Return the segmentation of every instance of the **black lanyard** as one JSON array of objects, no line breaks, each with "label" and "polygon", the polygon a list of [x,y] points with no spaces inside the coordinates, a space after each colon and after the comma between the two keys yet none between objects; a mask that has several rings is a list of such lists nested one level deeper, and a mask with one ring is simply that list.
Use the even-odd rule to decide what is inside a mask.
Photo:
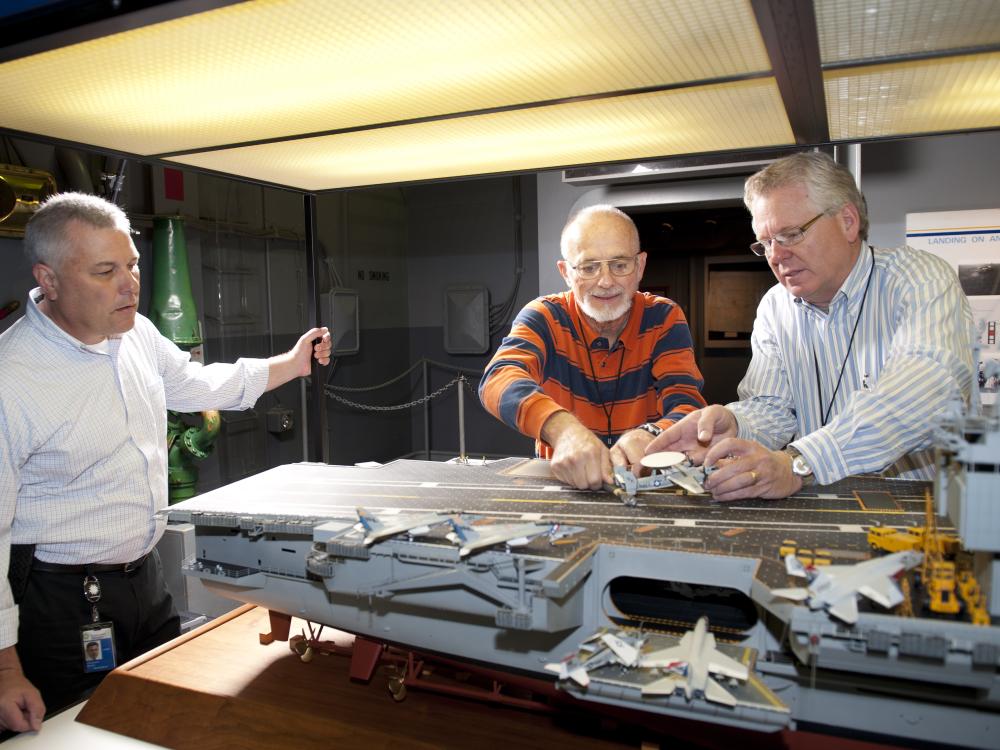
[{"label": "black lanyard", "polygon": [[613,446],[614,442],[612,428],[612,418],[613,410],[617,400],[617,395],[623,366],[625,350],[625,346],[619,339],[617,343],[620,345],[621,353],[618,370],[616,375],[612,401],[609,408],[600,396],[600,383],[596,375],[596,370],[593,364],[590,345],[585,342],[588,360],[590,367],[600,405],[606,417],[607,423],[607,431],[606,442],[609,447]]},{"label": "black lanyard", "polygon": [[833,407],[836,396],[839,390],[848,359],[852,348],[855,336],[865,305],[875,267],[874,251],[871,247],[872,262],[860,307],[854,325],[850,339],[848,348],[841,366],[836,385],[825,413],[823,411],[823,399],[819,365],[814,346],[813,347],[814,362],[821,420],[821,427],[826,425]]}]

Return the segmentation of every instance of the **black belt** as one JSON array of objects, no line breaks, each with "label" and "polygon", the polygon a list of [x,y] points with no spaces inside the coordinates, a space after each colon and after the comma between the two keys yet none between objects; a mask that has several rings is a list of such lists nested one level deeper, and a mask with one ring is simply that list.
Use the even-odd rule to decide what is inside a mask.
[{"label": "black belt", "polygon": [[104,573],[111,573],[130,574],[139,570],[150,556],[148,554],[128,563],[106,564],[83,564],[77,565],[59,564],[42,561],[36,558],[32,561],[31,570],[46,573],[76,574],[89,575]]}]

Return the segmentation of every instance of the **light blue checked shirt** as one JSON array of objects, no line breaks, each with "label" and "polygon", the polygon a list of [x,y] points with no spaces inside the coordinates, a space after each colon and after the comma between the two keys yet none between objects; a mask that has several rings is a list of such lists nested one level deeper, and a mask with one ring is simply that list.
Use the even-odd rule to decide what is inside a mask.
[{"label": "light blue checked shirt", "polygon": [[17,642],[17,614],[7,580],[10,544],[36,544],[36,557],[53,563],[125,563],[150,551],[161,536],[165,522],[153,516],[167,505],[166,409],[195,413],[205,409],[248,409],[267,388],[268,362],[260,359],[243,359],[234,364],[199,365],[160,334],[149,320],[139,315],[131,331],[96,345],[84,345],[53,323],[36,305],[41,293],[37,288],[30,293],[25,316],[0,336],[0,649]]},{"label": "light blue checked shirt", "polygon": [[[929,449],[932,429],[960,397],[967,403],[973,386],[971,346],[971,311],[954,270],[939,256],[907,247],[890,250],[874,249],[874,273],[849,357],[848,346],[873,264],[872,249],[865,243],[850,274],[831,303],[828,313],[790,294],[781,284],[771,287],[759,305],[752,335],[752,361],[737,393],[741,400],[728,405],[737,417],[740,438],[756,440],[773,451],[791,442],[811,464],[818,482],[826,484],[852,474],[883,471],[885,476],[907,479],[929,479],[933,473],[933,450]],[[822,423],[846,356],[843,378],[825,427]]]}]

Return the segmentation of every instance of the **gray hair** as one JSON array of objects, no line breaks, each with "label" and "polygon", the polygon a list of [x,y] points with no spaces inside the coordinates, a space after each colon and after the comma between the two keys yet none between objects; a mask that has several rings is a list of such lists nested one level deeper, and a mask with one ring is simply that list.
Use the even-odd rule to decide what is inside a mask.
[{"label": "gray hair", "polygon": [[750,210],[754,200],[776,189],[796,184],[804,185],[816,210],[828,213],[836,212],[849,203],[855,206],[859,214],[859,236],[861,240],[868,240],[869,220],[865,198],[858,188],[853,176],[847,168],[837,163],[827,154],[820,152],[803,152],[779,159],[748,178],[744,190],[744,203]]},{"label": "gray hair", "polygon": [[598,204],[584,208],[572,215],[565,224],[560,237],[560,246],[561,254],[564,260],[569,260],[570,245],[574,240],[574,230],[579,226],[597,216],[617,218],[625,223],[629,229],[631,247],[635,252],[639,252],[640,244],[638,230],[630,217],[618,208],[608,204]]},{"label": "gray hair", "polygon": [[58,267],[73,249],[70,235],[66,228],[71,222],[78,221],[98,229],[116,229],[130,234],[131,229],[128,217],[118,206],[100,197],[83,193],[70,192],[57,194],[45,201],[29,220],[25,228],[24,248],[29,264],[42,263],[54,268]]}]

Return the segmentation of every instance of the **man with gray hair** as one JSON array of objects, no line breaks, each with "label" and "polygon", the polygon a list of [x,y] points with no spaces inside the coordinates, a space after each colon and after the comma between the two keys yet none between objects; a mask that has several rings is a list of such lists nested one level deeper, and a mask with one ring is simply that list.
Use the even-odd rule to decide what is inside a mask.
[{"label": "man with gray hair", "polygon": [[517,316],[509,333],[488,365],[478,393],[485,408],[507,424],[536,440],[536,454],[551,459],[552,473],[559,479],[578,488],[597,489],[611,481],[613,465],[638,467],[647,444],[667,426],[705,404],[700,392],[703,382],[693,357],[690,333],[683,312],[672,300],[637,291],[647,261],[634,223],[624,212],[606,204],[583,208],[566,223],[561,236],[561,259],[556,264],[570,291],[534,299]]},{"label": "man with gray hair", "polygon": [[[29,293],[26,314],[0,338],[0,729],[38,730],[44,713],[69,704],[91,691],[109,669],[179,634],[179,622],[154,549],[166,523],[155,514],[167,506],[166,410],[247,409],[265,392],[310,372],[312,359],[328,364],[332,345],[326,328],[308,330],[288,353],[265,359],[241,359],[235,364],[200,365],[165,338],[138,312],[139,260],[126,215],[116,206],[95,196],[68,192],[49,199],[28,222],[24,244],[38,286]],[[92,658],[96,642],[101,659]]]},{"label": "man with gray hair", "polygon": [[971,312],[953,269],[940,257],[908,247],[884,250],[869,246],[867,206],[850,172],[823,153],[801,153],[776,161],[747,180],[744,197],[758,241],[751,245],[752,252],[765,257],[779,284],[767,291],[758,308],[752,336],[752,360],[738,391],[740,401],[723,406],[713,405],[687,416],[652,442],[647,451],[682,450],[695,461],[718,467],[704,484],[716,499],[785,498],[811,483],[828,484],[850,475],[873,472],[906,479],[929,479],[933,474],[931,431],[954,401],[969,398],[973,386],[970,336]]}]

